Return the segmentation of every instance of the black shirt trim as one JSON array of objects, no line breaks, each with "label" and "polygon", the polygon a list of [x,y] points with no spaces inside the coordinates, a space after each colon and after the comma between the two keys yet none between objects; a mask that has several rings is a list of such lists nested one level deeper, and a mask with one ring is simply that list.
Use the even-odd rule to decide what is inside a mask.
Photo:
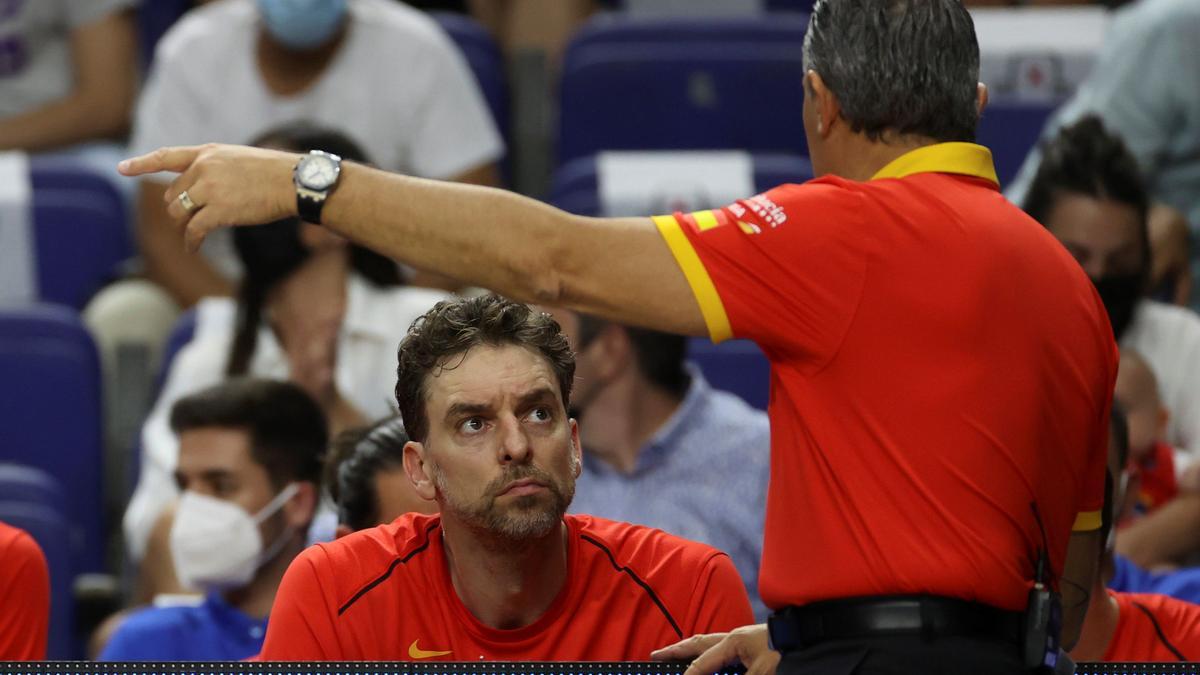
[{"label": "black shirt trim", "polygon": [[603,551],[616,571],[625,573],[646,592],[662,613],[680,639],[684,637],[683,633],[670,613],[650,586],[640,578],[637,574],[627,567],[618,565],[611,551],[599,541],[587,535],[580,534],[580,537]]},{"label": "black shirt trim", "polygon": [[407,562],[417,554],[427,549],[432,539],[431,532],[440,525],[440,521],[432,524],[426,529],[426,541],[403,557],[398,557],[392,562],[384,573],[359,591],[338,610],[339,617],[364,595],[388,579],[398,565]]}]

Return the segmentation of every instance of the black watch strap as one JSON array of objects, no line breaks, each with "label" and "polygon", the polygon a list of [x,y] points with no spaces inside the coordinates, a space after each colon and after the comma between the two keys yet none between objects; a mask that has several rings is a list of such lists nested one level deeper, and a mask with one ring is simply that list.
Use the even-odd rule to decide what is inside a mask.
[{"label": "black watch strap", "polygon": [[314,224],[321,224],[321,216],[325,199],[316,198],[306,195],[298,191],[297,196],[297,203],[298,215],[302,221]]}]

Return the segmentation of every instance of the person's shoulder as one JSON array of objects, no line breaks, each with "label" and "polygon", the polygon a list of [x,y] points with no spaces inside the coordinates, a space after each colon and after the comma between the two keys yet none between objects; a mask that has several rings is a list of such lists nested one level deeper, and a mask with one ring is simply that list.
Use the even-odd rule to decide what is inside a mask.
[{"label": "person's shoulder", "polygon": [[698,573],[715,558],[726,555],[712,546],[683,538],[655,528],[583,514],[569,514],[565,517],[580,539],[584,550],[606,559],[616,569],[630,569],[643,578],[650,577],[680,575],[683,579]]},{"label": "person's shoulder", "polygon": [[43,558],[43,554],[40,548],[32,536],[24,530],[0,522],[0,558],[8,562]]},{"label": "person's shoulder", "polygon": [[113,634],[101,656],[101,660],[138,660],[145,659],[178,658],[179,654],[171,654],[177,647],[194,635],[206,611],[200,603],[145,607],[136,610],[124,619]]},{"label": "person's shoulder", "polygon": [[161,38],[155,50],[154,62],[183,60],[192,63],[200,54],[217,54],[225,51],[222,46],[247,34],[256,26],[257,12],[253,0],[220,0],[201,5],[189,11],[174,24]]},{"label": "person's shoulder", "polygon": [[769,418],[765,411],[756,408],[736,394],[712,387],[710,383],[705,382],[701,393],[705,407],[706,420],[739,428],[750,434],[769,434]]},{"label": "person's shoulder", "polygon": [[1200,640],[1200,606],[1174,597],[1155,593],[1118,593],[1117,596],[1124,612],[1126,606],[1141,607],[1150,612],[1159,622],[1164,629],[1179,630],[1186,630]]},{"label": "person's shoulder", "polygon": [[434,531],[440,526],[440,516],[410,513],[390,523],[354,532],[330,542],[316,544],[303,551],[291,565],[308,565],[312,573],[323,585],[333,584],[339,603],[345,602],[365,587],[393,572],[398,563],[408,561],[427,549],[433,540]]},{"label": "person's shoulder", "polygon": [[1200,317],[1194,311],[1189,308],[1152,300],[1144,300],[1139,303],[1137,311],[1138,317],[1160,329],[1169,332],[1200,336]]}]

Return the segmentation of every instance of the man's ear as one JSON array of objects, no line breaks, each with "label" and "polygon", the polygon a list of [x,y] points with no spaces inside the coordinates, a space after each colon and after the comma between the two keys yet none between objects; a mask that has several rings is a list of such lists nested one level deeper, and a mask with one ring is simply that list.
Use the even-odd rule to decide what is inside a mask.
[{"label": "man's ear", "polygon": [[569,420],[571,436],[571,451],[574,458],[573,464],[575,468],[574,476],[577,480],[582,472],[582,448],[580,438],[578,422],[574,419]]},{"label": "man's ear", "polygon": [[316,513],[320,498],[317,486],[311,482],[299,480],[297,493],[284,503],[282,510],[286,521],[289,526],[295,528],[305,527],[315,519]]},{"label": "man's ear", "polygon": [[816,124],[816,131],[823,138],[827,138],[832,132],[840,120],[840,104],[831,91],[824,82],[820,74],[813,70],[809,70],[805,76],[805,85],[808,89],[808,93],[812,98],[812,104],[817,115]]},{"label": "man's ear", "polygon": [[976,99],[977,107],[977,115],[982,116],[989,101],[989,94],[987,86],[981,82],[977,84],[977,95]]},{"label": "man's ear", "polygon": [[418,495],[424,499],[432,501],[436,499],[436,488],[431,471],[426,462],[426,450],[423,444],[415,441],[410,441],[404,445],[404,468]]}]

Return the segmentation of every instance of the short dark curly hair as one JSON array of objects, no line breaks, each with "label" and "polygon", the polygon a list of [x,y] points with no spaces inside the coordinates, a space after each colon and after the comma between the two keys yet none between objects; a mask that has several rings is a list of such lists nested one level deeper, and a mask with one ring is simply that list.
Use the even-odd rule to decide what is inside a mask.
[{"label": "short dark curly hair", "polygon": [[429,420],[425,406],[427,377],[436,369],[440,369],[453,357],[467,352],[476,345],[516,345],[537,352],[547,360],[558,382],[564,408],[568,408],[575,370],[575,357],[558,323],[548,314],[536,311],[529,306],[493,294],[440,302],[413,323],[398,350],[396,399],[408,436],[415,441],[425,442],[429,429]]}]

